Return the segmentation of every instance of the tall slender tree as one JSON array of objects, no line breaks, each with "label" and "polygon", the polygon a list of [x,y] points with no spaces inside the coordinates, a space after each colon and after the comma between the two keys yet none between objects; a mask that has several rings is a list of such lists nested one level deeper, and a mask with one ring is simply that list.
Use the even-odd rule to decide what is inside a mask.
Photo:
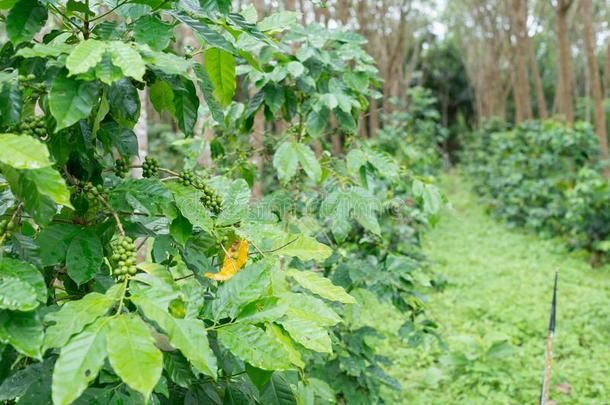
[{"label": "tall slender tree", "polygon": [[[591,19],[592,13],[592,9],[591,0],[580,0],[580,9],[583,26],[583,36],[584,48],[586,53],[589,76],[590,91],[593,98],[595,111],[595,129],[600,143],[601,155],[603,160],[608,160],[608,145],[605,115],[603,105],[602,88],[598,66],[595,50],[595,35]],[[607,177],[610,176],[610,170],[606,169],[604,173]]]},{"label": "tall slender tree", "polygon": [[568,34],[568,13],[575,0],[556,0],[554,5],[556,22],[556,32],[559,49],[558,68],[558,77],[557,96],[559,111],[567,123],[572,124],[574,120],[573,99],[572,72],[572,59]]}]

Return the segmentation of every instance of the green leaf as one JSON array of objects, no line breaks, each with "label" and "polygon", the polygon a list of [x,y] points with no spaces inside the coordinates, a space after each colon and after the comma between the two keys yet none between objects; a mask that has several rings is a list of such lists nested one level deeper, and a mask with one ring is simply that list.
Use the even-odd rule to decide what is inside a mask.
[{"label": "green leaf", "polygon": [[92,279],[97,270],[101,267],[104,257],[102,244],[98,235],[91,228],[83,228],[72,240],[68,248],[67,253],[66,263],[68,275],[79,285],[81,285]]},{"label": "green leaf", "polygon": [[332,249],[328,246],[319,242],[314,238],[304,235],[288,234],[284,236],[276,238],[273,241],[272,249],[275,249],[274,254],[297,257],[304,261],[311,260],[322,261],[329,257],[332,253]]},{"label": "green leaf", "polygon": [[30,41],[34,36],[45,24],[48,17],[46,7],[41,4],[36,0],[20,0],[11,8],[6,18],[6,31],[11,42],[16,45],[22,42]]},{"label": "green leaf", "polygon": [[128,386],[142,394],[147,401],[159,379],[163,368],[163,356],[155,345],[155,341],[151,335],[149,327],[138,317],[132,314],[121,314],[109,322],[109,328],[106,341],[109,360],[114,371]]},{"label": "green leaf", "polygon": [[106,43],[92,39],[88,39],[79,43],[68,56],[66,60],[66,67],[69,71],[71,75],[81,74],[86,72],[97,65],[102,59],[102,57],[106,50]]},{"label": "green leaf", "polygon": [[41,346],[43,339],[43,328],[36,311],[24,312],[4,310],[0,312],[0,342],[7,343],[11,345],[18,351],[26,356],[39,359],[42,357]]},{"label": "green leaf", "polygon": [[194,64],[194,71],[199,82],[201,90],[203,93],[204,97],[212,116],[216,122],[220,125],[224,125],[224,115],[222,107],[214,95],[214,86],[208,75],[201,64]]},{"label": "green leaf", "polygon": [[80,333],[86,326],[92,323],[105,314],[118,298],[116,294],[121,293],[124,285],[117,285],[103,294],[93,292],[88,294],[80,300],[72,301],[68,302],[61,307],[59,311],[49,313],[45,316],[44,320],[46,324],[53,323],[45,330],[44,344],[45,348],[50,348],[63,347],[73,335]]},{"label": "green leaf", "polygon": [[105,146],[109,152],[112,151],[112,147],[115,147],[121,156],[125,157],[136,156],[138,153],[138,143],[136,135],[132,130],[125,126],[123,126],[113,120],[107,120],[102,123],[98,133],[98,138]]},{"label": "green leaf", "polygon": [[349,220],[351,216],[366,229],[376,234],[380,234],[380,228],[376,214],[381,208],[379,201],[373,196],[369,190],[358,187],[353,187],[347,190],[338,190],[331,193],[324,201],[320,209],[320,217],[331,219],[334,236],[339,236],[336,231],[338,229],[345,232],[350,230]]},{"label": "green leaf", "polygon": [[2,274],[0,274],[0,309],[5,309],[23,311],[30,311],[36,308],[39,303],[36,298],[36,291],[31,285],[19,278]]},{"label": "green leaf", "polygon": [[51,113],[57,122],[56,132],[62,129],[70,126],[82,119],[86,118],[90,115],[93,108],[97,103],[99,96],[99,85],[95,82],[90,82],[80,81],[73,77],[69,77],[63,72],[56,75],[52,83],[49,95],[49,105]]},{"label": "green leaf", "polygon": [[175,116],[174,95],[173,90],[169,83],[165,81],[161,80],[156,80],[149,88],[149,96],[155,110],[159,113],[165,111],[169,112],[173,116]]},{"label": "green leaf", "polygon": [[108,48],[113,64],[121,69],[125,75],[133,78],[138,81],[142,81],[143,76],[145,72],[145,65],[140,53],[128,44],[118,41],[112,41],[108,43]]},{"label": "green leaf", "polygon": [[50,44],[38,43],[29,48],[22,48],[17,51],[16,55],[26,58],[35,58],[40,57],[44,58],[51,57],[56,57],[60,55],[69,53],[74,48],[73,45],[63,44]]},{"label": "green leaf", "polygon": [[231,102],[236,89],[236,73],[234,56],[230,53],[218,48],[210,48],[204,52],[205,63],[205,67],[209,77],[214,87],[214,94],[222,106],[228,106]]},{"label": "green leaf", "polygon": [[308,146],[298,143],[294,143],[299,161],[299,162],[308,176],[314,181],[319,181],[321,176],[321,168],[313,151]]},{"label": "green leaf", "polygon": [[[197,34],[212,47],[220,49],[230,54],[235,53],[235,48],[232,43],[227,40],[223,35],[211,27],[201,19],[195,19],[182,12],[175,12],[173,14],[176,18],[192,28],[195,33]],[[207,62],[207,55],[206,57],[206,64]]]},{"label": "green leaf", "polygon": [[303,74],[305,70],[305,68],[303,64],[297,61],[292,61],[287,64],[287,68],[290,74],[295,78],[297,78]]},{"label": "green leaf", "polygon": [[282,317],[288,309],[287,304],[280,304],[277,297],[270,297],[252,302],[244,307],[239,313],[237,317],[237,322],[254,324],[274,321]]},{"label": "green leaf", "polygon": [[28,136],[9,134],[0,134],[0,162],[16,169],[39,169],[53,165],[49,158],[49,153],[46,146],[35,138]]},{"label": "green leaf", "polygon": [[332,342],[327,331],[315,322],[307,319],[295,318],[288,318],[279,322],[294,340],[306,348],[321,353],[332,353]]},{"label": "green leaf", "polygon": [[240,308],[246,304],[260,299],[269,295],[271,286],[270,271],[271,266],[269,262],[264,260],[254,263],[248,264],[232,278],[221,285],[217,291],[216,298],[212,303],[212,310],[216,320],[225,317],[229,317],[234,318],[238,313]]},{"label": "green leaf", "polygon": [[106,351],[105,330],[108,318],[103,318],[88,326],[79,334],[71,338],[67,345],[62,348],[54,367],[52,383],[52,391],[53,403],[59,405],[68,405],[78,398],[92,381],[96,378],[105,361],[107,355]]},{"label": "green leaf", "polygon": [[287,274],[293,278],[304,288],[321,297],[329,300],[336,301],[347,304],[355,304],[356,302],[355,298],[348,294],[342,287],[334,285],[329,279],[319,274],[312,271],[301,271],[294,269],[288,269]]},{"label": "green leaf", "polygon": [[199,104],[199,100],[193,82],[189,79],[182,78],[179,80],[171,82],[174,95],[175,116],[177,120],[180,130],[189,136],[193,134],[193,130],[196,122]]},{"label": "green leaf", "polygon": [[157,300],[150,300],[143,296],[132,296],[132,301],[141,309],[145,316],[158,324],[168,335],[170,344],[181,351],[184,356],[189,360],[196,370],[209,376],[215,379],[217,374],[217,363],[216,358],[209,345],[205,326],[201,320],[195,319],[176,319],[167,312],[167,305]]},{"label": "green leaf", "polygon": [[211,180],[208,184],[220,194],[223,200],[221,213],[217,216],[216,224],[220,226],[231,225],[237,223],[247,214],[250,201],[250,189],[247,182],[243,179],[230,180],[225,178],[217,177]]},{"label": "green leaf", "polygon": [[16,125],[20,120],[23,107],[23,93],[21,87],[15,79],[7,82],[0,82],[0,124],[7,126]]},{"label": "green leaf", "polygon": [[266,333],[281,344],[289,353],[289,359],[292,364],[301,369],[305,367],[305,364],[301,356],[301,353],[297,349],[292,339],[283,332],[281,328],[277,325],[273,323],[268,323],[266,326]]},{"label": "green leaf", "polygon": [[306,125],[308,134],[313,137],[316,138],[320,137],[324,132],[328,124],[329,116],[328,109],[323,108],[319,111],[312,110],[308,115]]},{"label": "green leaf", "polygon": [[321,174],[321,168],[317,160],[313,151],[306,145],[294,142],[285,142],[278,147],[272,163],[278,172],[278,177],[283,181],[289,181],[296,173],[299,162],[307,174],[313,181],[319,181]]},{"label": "green leaf", "polygon": [[232,353],[241,359],[256,367],[266,370],[285,370],[293,367],[289,360],[289,353],[277,340],[266,334],[263,330],[248,324],[233,324],[218,329],[217,332],[219,341]]},{"label": "green leaf", "polygon": [[260,403],[267,405],[296,405],[297,401],[288,381],[286,379],[282,374],[276,372],[272,376],[270,380],[263,388],[261,394]]},{"label": "green leaf", "polygon": [[289,309],[285,317],[287,319],[298,319],[311,321],[321,326],[333,326],[342,321],[335,311],[323,301],[310,295],[299,293],[285,293],[280,296],[280,302],[288,305]]},{"label": "green leaf", "polygon": [[116,66],[112,62],[112,56],[107,50],[103,55],[101,61],[96,65],[95,72],[97,78],[104,83],[109,85],[118,80],[124,77],[122,70]]},{"label": "green leaf", "polygon": [[41,263],[44,267],[62,264],[65,260],[68,247],[72,239],[81,229],[79,226],[71,224],[53,224],[46,227],[41,231],[36,240],[37,245],[39,246]]},{"label": "green leaf", "polygon": [[197,190],[192,187],[188,187],[175,183],[173,184],[167,184],[167,188],[172,192],[175,202],[182,215],[189,220],[193,226],[196,226],[210,233],[214,224],[207,209],[201,204],[200,199],[203,195],[202,191]]},{"label": "green leaf", "polygon": [[53,167],[46,167],[41,169],[27,170],[16,170],[3,165],[2,170],[5,177],[11,186],[11,190],[16,197],[24,201],[25,210],[32,215],[39,224],[46,224],[56,212],[56,208],[55,204],[62,205],[71,208],[70,194],[64,180],[58,172]]},{"label": "green leaf", "polygon": [[146,44],[154,50],[161,51],[169,46],[173,36],[173,25],[165,23],[156,15],[146,15],[137,20],[132,26],[135,40],[140,43]]},{"label": "green leaf", "polygon": [[47,296],[47,290],[44,278],[38,269],[29,263],[6,257],[2,257],[0,260],[0,273],[6,277],[13,277],[18,279],[32,287],[35,293],[35,298],[42,303],[46,302]]},{"label": "green leaf", "polygon": [[261,21],[257,24],[259,29],[264,32],[268,32],[275,33],[283,31],[288,29],[297,23],[297,13],[293,11],[282,11],[266,17]]},{"label": "green leaf", "polygon": [[298,166],[298,155],[293,142],[283,142],[277,149],[274,155],[273,162],[273,166],[277,169],[279,179],[286,182],[296,175],[296,173]]},{"label": "green leaf", "polygon": [[354,118],[351,113],[347,113],[340,109],[335,109],[334,112],[335,116],[340,127],[347,132],[351,133],[355,133],[357,129],[357,124]]},{"label": "green leaf", "polygon": [[139,45],[138,47],[146,63],[153,68],[161,71],[169,75],[175,75],[183,77],[185,79],[189,79],[189,70],[192,64],[192,61],[171,53],[154,51],[146,45]]},{"label": "green leaf", "polygon": [[128,78],[123,78],[112,83],[108,90],[108,96],[111,115],[117,122],[129,128],[132,128],[138,120],[140,115],[140,101],[138,91]]}]

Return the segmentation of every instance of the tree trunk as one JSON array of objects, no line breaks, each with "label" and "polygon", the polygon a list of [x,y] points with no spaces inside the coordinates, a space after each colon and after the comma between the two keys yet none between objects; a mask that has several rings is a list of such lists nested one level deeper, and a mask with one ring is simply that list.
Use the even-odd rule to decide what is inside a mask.
[{"label": "tree trunk", "polygon": [[527,67],[527,0],[517,0],[513,1],[514,11],[511,15],[512,17],[513,30],[516,37],[516,43],[513,61],[515,68],[514,96],[515,100],[515,121],[517,124],[521,122],[532,118],[532,111],[530,97],[530,91]]},{"label": "tree trunk", "polygon": [[610,41],[607,46],[606,54],[607,58],[606,64],[605,67],[605,80],[606,84],[605,89],[605,94],[607,98],[610,98]]},{"label": "tree trunk", "polygon": [[[606,161],[608,158],[608,146],[605,116],[603,105],[602,90],[595,50],[595,35],[593,29],[591,18],[592,11],[591,0],[581,0],[580,4],[583,24],[583,37],[589,75],[590,90],[593,98],[595,110],[595,125],[596,133],[599,139],[602,160]],[[610,172],[607,167],[603,173],[609,178]]]},{"label": "tree trunk", "polygon": [[529,56],[531,69],[533,78],[536,95],[538,110],[538,115],[540,119],[544,120],[548,118],[548,113],[547,104],[540,74],[538,67],[536,56],[534,49],[534,45],[532,41],[527,37],[527,43]]},{"label": "tree trunk", "polygon": [[558,85],[559,98],[558,96],[559,112],[568,124],[572,124],[574,120],[572,86],[572,71],[570,45],[568,35],[568,29],[567,14],[574,0],[558,0],[558,4],[555,8],[556,14],[557,37],[559,48],[559,64],[558,68],[559,72]]},{"label": "tree trunk", "polygon": [[380,127],[379,112],[377,101],[374,97],[370,99],[369,114],[369,137],[375,137]]},{"label": "tree trunk", "polygon": [[351,4],[351,0],[337,0],[336,11],[337,17],[343,26],[347,25],[349,19]]}]

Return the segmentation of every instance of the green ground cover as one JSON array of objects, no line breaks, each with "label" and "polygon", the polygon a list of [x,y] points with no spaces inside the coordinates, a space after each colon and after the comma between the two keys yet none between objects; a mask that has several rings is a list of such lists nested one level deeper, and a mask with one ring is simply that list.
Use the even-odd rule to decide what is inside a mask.
[{"label": "green ground cover", "polygon": [[[443,291],[431,291],[427,310],[438,322],[447,347],[442,349],[433,339],[424,342],[425,350],[412,350],[399,341],[398,335],[381,343],[384,352],[395,361],[389,372],[403,384],[404,390],[399,393],[388,392],[388,402],[415,404],[520,404],[537,402],[543,365],[545,340],[554,270],[559,269],[558,314],[554,353],[552,398],[559,404],[608,404],[610,400],[610,270],[606,268],[591,269],[585,258],[565,251],[559,241],[543,240],[495,221],[485,213],[484,204],[470,192],[464,179],[455,173],[444,177],[443,186],[453,207],[445,211],[437,227],[428,232],[423,246],[432,270],[443,275],[448,281]],[[381,313],[376,308],[375,313],[362,315],[363,321],[383,324],[386,328],[398,330],[402,321],[399,314]]]}]

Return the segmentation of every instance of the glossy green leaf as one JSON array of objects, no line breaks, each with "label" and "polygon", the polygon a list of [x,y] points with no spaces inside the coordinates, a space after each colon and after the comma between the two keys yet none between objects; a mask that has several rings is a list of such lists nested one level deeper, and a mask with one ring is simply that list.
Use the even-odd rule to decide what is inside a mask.
[{"label": "glossy green leaf", "polygon": [[241,323],[249,323],[254,324],[274,321],[282,317],[288,309],[288,305],[279,303],[277,297],[272,297],[268,298],[264,298],[260,300],[254,301],[242,308],[237,317],[237,321]]},{"label": "glossy green leaf", "polygon": [[129,128],[132,128],[138,120],[140,115],[140,100],[138,91],[128,78],[124,78],[112,83],[108,90],[108,95],[110,111],[113,118],[119,123]]},{"label": "glossy green leaf", "polygon": [[288,29],[296,23],[297,13],[293,11],[280,11],[264,18],[264,19],[257,24],[259,29],[264,32],[271,32],[275,33],[283,31]]},{"label": "glossy green leaf", "polygon": [[306,145],[295,142],[285,142],[278,147],[274,156],[273,164],[278,172],[278,177],[284,181],[288,181],[296,174],[297,168],[299,163],[309,177],[315,181],[319,181],[321,174],[321,168],[312,150]]},{"label": "glossy green leaf", "polygon": [[289,359],[292,364],[297,367],[301,369],[305,367],[305,363],[302,358],[301,353],[295,346],[294,342],[289,336],[285,334],[279,326],[274,323],[267,323],[266,326],[266,333],[271,337],[278,342],[288,351],[289,355]]},{"label": "glossy green leaf", "polygon": [[239,308],[252,301],[255,301],[269,295],[271,283],[270,274],[270,263],[264,260],[252,264],[248,264],[232,278],[221,285],[218,289],[215,299],[212,304],[214,314],[216,319],[220,319],[227,316],[232,318],[237,316]]},{"label": "glossy green leaf", "polygon": [[332,253],[332,249],[327,245],[320,243],[314,238],[304,235],[298,235],[288,234],[284,236],[276,238],[273,241],[272,249],[274,250],[273,254],[297,257],[304,261],[311,260],[322,261],[329,257]]},{"label": "glossy green leaf", "polygon": [[216,98],[214,94],[214,86],[203,66],[199,64],[194,64],[194,71],[198,80],[206,102],[212,116],[216,122],[220,125],[224,125],[224,115],[222,107],[219,102]]},{"label": "glossy green leaf", "polygon": [[332,353],[332,343],[327,331],[317,323],[311,320],[299,318],[294,318],[290,317],[280,321],[281,324],[294,340],[306,348],[321,353]]},{"label": "glossy green leaf", "polygon": [[37,268],[31,264],[23,261],[6,257],[2,257],[0,260],[0,275],[7,277],[13,277],[18,279],[32,287],[34,291],[36,300],[40,302],[46,302],[47,296],[47,290],[45,281],[43,276]]},{"label": "glossy green leaf", "polygon": [[261,329],[249,324],[235,324],[220,328],[217,331],[219,341],[232,353],[241,359],[256,367],[266,370],[285,370],[293,367],[289,360],[289,353],[277,340],[269,336]]},{"label": "glossy green leaf", "polygon": [[108,43],[108,48],[113,64],[121,69],[125,75],[133,78],[136,80],[141,81],[145,72],[145,65],[140,53],[131,46],[130,45],[120,41],[112,41]]},{"label": "glossy green leaf", "polygon": [[36,0],[19,0],[10,10],[6,18],[6,31],[11,42],[15,44],[31,40],[38,31],[40,31],[45,24],[48,16],[46,7],[41,4]]},{"label": "glossy green leaf", "polygon": [[214,94],[222,106],[228,106],[232,99],[236,89],[236,76],[234,56],[228,52],[218,48],[208,48],[204,53],[206,71],[214,87]]},{"label": "glossy green leaf", "polygon": [[166,82],[162,80],[156,80],[149,88],[149,96],[155,110],[159,113],[166,111],[170,113],[171,115],[175,115],[174,95],[172,87]]},{"label": "glossy green leaf", "polygon": [[341,302],[347,304],[355,304],[356,302],[355,298],[348,294],[342,287],[334,285],[329,279],[318,273],[311,271],[301,271],[294,269],[288,269],[287,274],[296,280],[301,286],[325,299]]},{"label": "glossy green leaf", "polygon": [[0,274],[0,309],[5,309],[23,311],[30,311],[36,308],[39,303],[36,297],[36,291],[31,285],[19,278],[2,274]]},{"label": "glossy green leaf", "polygon": [[52,389],[53,403],[59,405],[68,405],[78,398],[92,381],[96,378],[106,359],[106,326],[109,318],[102,318],[87,327],[79,334],[71,338],[67,345],[62,348],[53,370]]},{"label": "glossy green leaf", "polygon": [[[178,20],[182,21],[183,23],[192,28],[194,32],[200,36],[210,47],[214,47],[222,50],[230,54],[235,53],[235,48],[232,43],[227,40],[221,33],[217,31],[205,22],[204,19],[196,19],[182,12],[173,13]],[[206,63],[207,61],[207,55],[206,57]]]},{"label": "glossy green leaf", "polygon": [[37,169],[51,166],[52,163],[49,158],[49,153],[46,146],[35,138],[28,136],[9,134],[0,134],[0,162],[17,169]]},{"label": "glossy green leaf", "polygon": [[277,372],[272,375],[270,380],[263,388],[261,394],[261,403],[272,405],[296,405],[297,401],[289,383],[283,375]]},{"label": "glossy green leaf", "polygon": [[42,355],[41,351],[41,347],[43,339],[43,328],[37,313],[35,311],[23,312],[16,311],[0,310],[0,342],[7,343],[11,345],[19,352],[29,357],[40,359]]},{"label": "glossy green leaf", "polygon": [[207,209],[201,204],[200,199],[203,195],[203,193],[191,187],[186,187],[179,184],[168,184],[167,186],[172,192],[176,205],[184,217],[188,219],[191,224],[209,232],[211,232],[213,225],[213,221]]},{"label": "glossy green leaf", "polygon": [[158,324],[168,335],[170,344],[181,351],[184,356],[189,360],[196,370],[209,376],[215,379],[217,371],[217,363],[216,358],[209,345],[205,326],[201,320],[195,319],[177,319],[170,315],[166,306],[161,301],[148,299],[143,296],[134,296],[132,300],[143,312],[145,316]]},{"label": "glossy green leaf", "polygon": [[321,326],[333,326],[342,321],[341,319],[335,311],[323,301],[319,299],[309,295],[301,293],[285,293],[280,296],[280,302],[288,304],[289,309],[285,318],[288,319],[299,319],[311,321]]},{"label": "glossy green leaf", "polygon": [[168,47],[172,39],[174,26],[163,22],[157,15],[146,15],[134,22],[133,27],[134,37],[137,42],[148,45],[154,50],[160,51]]},{"label": "glossy green leaf", "polygon": [[110,52],[106,51],[103,55],[101,61],[96,65],[95,69],[95,73],[97,78],[104,83],[109,85],[118,80],[124,77],[122,70],[117,66],[112,63],[112,57]]},{"label": "glossy green leaf", "polygon": [[20,120],[23,107],[23,92],[15,77],[15,80],[0,82],[0,123],[6,126],[10,126],[18,123]]},{"label": "glossy green leaf", "polygon": [[69,54],[66,60],[66,67],[69,71],[71,75],[81,74],[86,72],[97,65],[102,59],[102,57],[106,50],[106,43],[92,39],[88,39],[79,43]]},{"label": "glossy green leaf", "polygon": [[81,81],[73,77],[69,77],[64,73],[60,73],[54,78],[49,95],[49,104],[50,110],[57,123],[56,131],[71,126],[80,120],[88,117],[99,99],[99,87],[97,83]]},{"label": "glossy green leaf", "polygon": [[69,276],[79,285],[91,280],[98,269],[100,269],[104,257],[102,244],[97,234],[92,229],[84,228],[72,239],[68,248],[66,260],[67,271]]},{"label": "glossy green leaf", "polygon": [[106,337],[108,356],[111,366],[118,376],[129,386],[143,395],[145,399],[148,399],[159,379],[163,368],[163,358],[162,354],[155,345],[155,341],[151,335],[149,326],[138,317],[132,314],[122,314],[109,322],[109,330]]},{"label": "glossy green leaf", "polygon": [[45,331],[44,344],[45,348],[50,348],[63,347],[73,335],[80,333],[86,326],[92,323],[108,312],[113,303],[118,299],[117,294],[122,293],[123,285],[117,285],[104,294],[97,293],[93,292],[86,295],[82,299],[68,302],[61,307],[58,311],[49,313],[45,316],[44,320],[46,324],[50,324]]},{"label": "glossy green leaf", "polygon": [[71,207],[70,194],[64,180],[58,172],[52,167],[46,167],[41,169],[27,170],[16,170],[9,167],[3,166],[3,173],[10,185],[12,191],[16,196],[24,201],[25,210],[32,215],[39,224],[46,224],[56,212],[56,204]]}]

